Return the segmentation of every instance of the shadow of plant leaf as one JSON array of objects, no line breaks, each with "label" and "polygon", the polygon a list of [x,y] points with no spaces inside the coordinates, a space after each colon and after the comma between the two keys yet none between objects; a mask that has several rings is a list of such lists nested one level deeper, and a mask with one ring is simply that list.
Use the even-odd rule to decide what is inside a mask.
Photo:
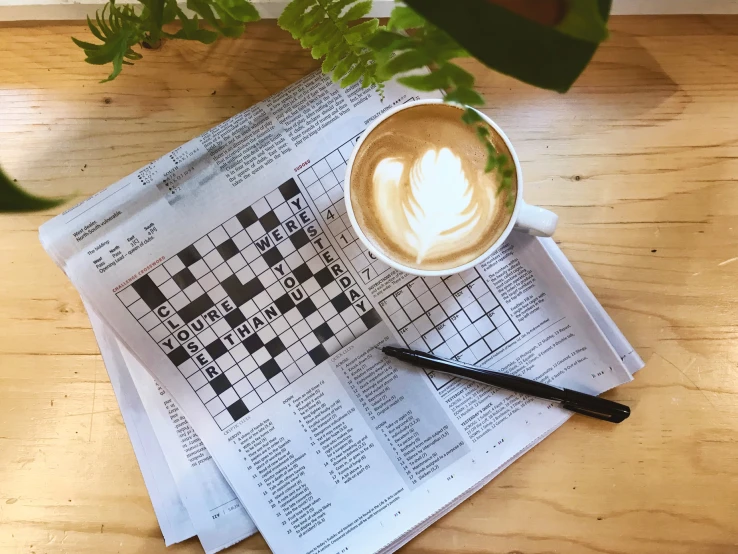
[{"label": "shadow of plant leaf", "polygon": [[36,196],[25,191],[20,187],[0,169],[0,213],[11,212],[27,212],[44,210],[55,207],[65,202],[67,198],[47,198]]}]

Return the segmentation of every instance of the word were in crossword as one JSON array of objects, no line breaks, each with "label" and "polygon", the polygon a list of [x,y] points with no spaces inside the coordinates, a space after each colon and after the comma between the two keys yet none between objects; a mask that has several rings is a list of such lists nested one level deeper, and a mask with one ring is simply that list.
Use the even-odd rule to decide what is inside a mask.
[{"label": "word were in crossword", "polygon": [[382,320],[365,296],[321,229],[296,182],[291,179],[182,250],[160,266],[119,292],[117,296],[181,372],[222,430],[238,420]]},{"label": "word were in crossword", "polygon": [[360,135],[357,135],[299,174],[298,178],[310,197],[315,203],[323,220],[354,268],[360,276],[364,283],[368,283],[391,268],[371,253],[358,238],[349,220],[344,200],[344,180],[347,162]]},{"label": "word were in crossword", "polygon": [[[519,331],[490,288],[476,269],[472,269],[443,278],[435,277],[415,278],[390,295],[380,301],[380,305],[396,330],[410,348],[472,364],[479,363],[520,335]],[[454,378],[446,374],[435,372],[426,372],[438,390]]]}]

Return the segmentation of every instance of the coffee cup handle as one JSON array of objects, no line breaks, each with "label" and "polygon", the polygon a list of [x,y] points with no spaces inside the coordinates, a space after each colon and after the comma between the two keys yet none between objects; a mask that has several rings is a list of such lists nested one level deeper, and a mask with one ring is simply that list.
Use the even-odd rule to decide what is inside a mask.
[{"label": "coffee cup handle", "polygon": [[521,198],[518,216],[515,225],[516,230],[522,231],[534,236],[547,237],[552,235],[556,228],[558,221],[558,215],[551,211],[540,207],[527,204]]}]

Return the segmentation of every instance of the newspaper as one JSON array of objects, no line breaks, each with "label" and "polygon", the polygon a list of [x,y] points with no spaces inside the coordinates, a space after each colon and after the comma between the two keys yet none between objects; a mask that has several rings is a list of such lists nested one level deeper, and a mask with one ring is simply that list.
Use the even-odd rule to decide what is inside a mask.
[{"label": "newspaper", "polygon": [[570,286],[615,350],[620,356],[623,363],[630,373],[635,373],[644,366],[644,362],[619,329],[586,285],[581,277],[552,238],[542,238],[540,242],[564,276]]},{"label": "newspaper", "polygon": [[[194,529],[180,500],[163,454],[153,430],[156,426],[171,435],[177,433],[176,426],[183,423],[184,417],[175,413],[175,421],[170,416],[168,406],[171,401],[153,379],[141,370],[140,365],[128,352],[124,358],[138,368],[137,374],[140,380],[138,387],[144,389],[144,397],[156,399],[149,414],[145,410],[120,350],[125,348],[119,345],[98,317],[90,311],[91,321],[130,435],[167,545],[178,542],[194,535]],[[539,239],[569,283],[630,371],[636,371],[643,366],[643,362],[589,290],[553,240]],[[217,528],[214,538],[217,544],[226,545],[238,540],[239,530],[235,527],[235,534],[228,534],[228,529]],[[223,491],[222,500],[216,499],[212,504],[217,508],[225,507],[236,494],[229,488]],[[200,486],[197,476],[186,480],[192,484],[190,495],[197,499],[204,496],[196,493]],[[174,447],[166,451],[170,456],[178,454],[180,448]],[[223,489],[223,477],[217,477],[213,480],[222,484],[218,487]],[[181,427],[189,437],[190,433],[185,422]],[[205,523],[209,523],[215,514],[211,512]],[[186,471],[193,471],[188,465],[182,464]],[[204,446],[190,450],[201,452]],[[137,445],[142,443],[148,444],[145,449]],[[209,553],[208,544],[204,543]]]},{"label": "newspaper", "polygon": [[205,552],[211,554],[232,545],[257,532],[256,527],[225,480],[202,443],[170,397],[117,341],[97,315],[88,307],[88,313],[137,456],[166,544],[180,542],[197,534]]},{"label": "newspaper", "polygon": [[372,257],[352,233],[342,199],[346,161],[359,133],[385,110],[413,98],[397,84],[387,84],[383,100],[373,89],[339,88],[317,73],[231,119],[42,226],[41,242],[124,346],[176,401],[272,549],[277,553],[376,552],[393,551],[492,478],[571,416],[556,405],[433,372],[425,372],[385,358],[377,348],[397,343],[596,394],[633,378],[621,359],[632,349],[625,343],[619,355],[558,266],[540,240],[515,233],[495,254],[471,270],[446,278],[420,278],[394,271]]},{"label": "newspaper", "polygon": [[183,541],[195,535],[195,530],[181,498],[174,479],[166,461],[165,454],[156,437],[152,424],[141,402],[132,379],[118,347],[116,340],[94,313],[88,309],[90,319],[127,430],[164,539],[167,546]]}]

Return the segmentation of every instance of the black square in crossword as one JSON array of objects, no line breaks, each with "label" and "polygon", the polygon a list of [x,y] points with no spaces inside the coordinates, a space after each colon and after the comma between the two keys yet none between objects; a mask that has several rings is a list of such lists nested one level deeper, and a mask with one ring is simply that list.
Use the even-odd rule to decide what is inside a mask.
[{"label": "black square in crossword", "polygon": [[275,338],[266,343],[265,346],[267,350],[272,357],[276,357],[287,349],[279,338],[280,337],[275,337]]},{"label": "black square in crossword", "polygon": [[172,278],[174,281],[182,290],[186,288],[196,282],[196,279],[187,267],[178,272]]},{"label": "black square in crossword", "polygon": [[280,192],[285,200],[292,198],[300,193],[299,187],[298,186],[294,179],[290,179],[279,187]]},{"label": "black square in crossword", "polygon": [[234,310],[226,315],[225,318],[226,321],[233,330],[235,328],[247,320],[243,313],[239,310]]},{"label": "black square in crossword", "polygon": [[283,260],[283,257],[279,250],[275,247],[263,253],[262,256],[269,266],[270,268]]},{"label": "black square in crossword", "polygon": [[298,304],[296,306],[299,312],[304,319],[317,310],[317,309],[313,302],[309,297]]},{"label": "black square in crossword", "polygon": [[306,232],[302,228],[290,236],[290,240],[293,244],[296,249],[298,249],[310,242],[310,240]]},{"label": "black square in crossword", "polygon": [[285,314],[295,306],[295,305],[289,294],[286,293],[280,297],[274,302],[281,314]]},{"label": "black square in crossword", "polygon": [[204,294],[181,309],[177,312],[184,323],[189,323],[208,309],[214,306],[212,299],[208,295]]},{"label": "black square in crossword", "polygon": [[227,260],[239,253],[239,249],[231,239],[228,239],[216,247],[216,250],[220,253],[224,260]]},{"label": "black square in crossword", "polygon": [[315,274],[315,278],[318,283],[321,287],[324,287],[334,280],[334,278],[328,267],[324,267]]},{"label": "black square in crossword", "polygon": [[132,287],[144,301],[148,307],[152,310],[166,301],[166,297],[153,282],[149,276],[145,275],[133,283]]},{"label": "black square in crossword", "polygon": [[167,354],[168,357],[173,364],[178,366],[185,362],[190,357],[184,347],[180,346],[175,349]]},{"label": "black square in crossword", "polygon": [[221,282],[221,285],[227,294],[238,307],[242,305],[252,298],[246,289],[246,286],[241,284],[237,276],[235,274],[229,276]]},{"label": "black square in crossword", "polygon": [[216,339],[216,340],[209,344],[205,348],[208,353],[214,360],[218,358],[224,354],[228,351],[226,347],[220,339]]},{"label": "black square in crossword", "polygon": [[234,421],[237,421],[243,417],[248,414],[248,410],[243,401],[239,399],[231,405],[227,407],[227,409]]},{"label": "black square in crossword", "polygon": [[301,284],[308,280],[313,275],[311,269],[304,263],[299,266],[293,270],[293,274],[299,283]]},{"label": "black square in crossword", "polygon": [[369,330],[381,322],[381,317],[373,307],[360,317],[362,321]]},{"label": "black square in crossword", "polygon": [[197,250],[194,245],[191,245],[179,252],[177,255],[182,263],[187,267],[193,264],[201,259],[201,255]]},{"label": "black square in crossword", "polygon": [[351,303],[346,294],[342,292],[332,299],[331,298],[331,302],[336,311],[340,313],[351,305]]},{"label": "black square in crossword", "polygon": [[327,359],[329,355],[324,346],[320,345],[309,352],[309,355],[313,362],[317,365]]},{"label": "black square in crossword", "polygon": [[324,342],[334,335],[330,327],[327,323],[323,323],[313,330],[315,335],[322,344]]},{"label": "black square in crossword", "polygon": [[258,278],[254,278],[249,281],[242,287],[247,297],[246,300],[247,301],[259,294],[261,292],[265,290],[264,286]]},{"label": "black square in crossword", "polygon": [[246,348],[249,353],[252,354],[258,350],[263,347],[263,343],[259,336],[255,334],[253,334],[246,338],[243,342],[243,344]]},{"label": "black square in crossword", "polygon": [[210,384],[216,394],[221,394],[230,388],[231,388],[231,384],[225,374],[220,374],[211,381],[210,380]]},{"label": "black square in crossword", "polygon": [[266,362],[260,366],[260,370],[266,379],[270,379],[275,376],[281,372],[279,366],[275,360],[271,359]]},{"label": "black square in crossword", "polygon": [[279,226],[280,222],[279,218],[277,216],[273,211],[269,211],[260,218],[259,221],[266,232],[269,232]]},{"label": "black square in crossword", "polygon": [[237,220],[239,221],[244,228],[246,228],[250,226],[254,223],[258,221],[258,218],[252,207],[248,207],[236,215]]}]

